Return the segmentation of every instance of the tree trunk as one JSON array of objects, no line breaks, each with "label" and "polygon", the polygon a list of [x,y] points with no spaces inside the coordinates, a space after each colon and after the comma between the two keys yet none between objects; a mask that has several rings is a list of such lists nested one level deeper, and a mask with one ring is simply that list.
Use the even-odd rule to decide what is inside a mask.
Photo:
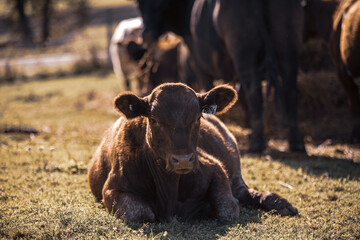
[{"label": "tree trunk", "polygon": [[16,8],[18,12],[20,24],[23,32],[23,39],[26,46],[31,48],[35,47],[35,45],[33,41],[33,34],[29,24],[29,21],[25,13],[24,4],[25,6],[25,0],[16,0]]},{"label": "tree trunk", "polygon": [[42,11],[43,17],[42,37],[42,44],[45,44],[50,34],[50,19],[49,15],[51,3],[51,0],[45,0],[44,3]]}]

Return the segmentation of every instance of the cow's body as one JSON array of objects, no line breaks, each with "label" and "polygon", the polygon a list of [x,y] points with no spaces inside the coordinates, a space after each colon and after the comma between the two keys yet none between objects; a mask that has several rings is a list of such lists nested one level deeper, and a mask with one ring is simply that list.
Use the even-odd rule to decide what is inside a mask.
[{"label": "cow's body", "polygon": [[307,0],[305,8],[305,38],[318,37],[323,38],[329,45],[330,52],[337,72],[338,77],[348,95],[351,109],[353,114],[353,127],[351,140],[355,142],[360,142],[360,100],[359,87],[354,79],[360,77],[360,0]]},{"label": "cow's body", "polygon": [[154,88],[163,83],[170,82],[181,82],[180,73],[184,71],[181,70],[182,65],[181,61],[181,57],[183,54],[184,43],[180,37],[170,32],[169,32],[160,36],[158,43],[156,47],[152,49],[152,54],[147,54],[145,59],[144,57],[141,75],[141,80],[147,84],[147,90],[146,94],[149,94]]},{"label": "cow's body", "polygon": [[[145,52],[145,48],[142,48],[142,37],[141,35],[143,27],[142,17],[140,17],[122,20],[116,27],[111,40],[109,50],[112,63],[113,69],[117,78],[125,83],[125,88],[130,91],[130,80],[132,76],[137,77],[133,74],[137,71],[138,60],[139,61]],[[141,83],[138,83],[140,89],[142,88]]]},{"label": "cow's body", "polygon": [[140,99],[130,94],[122,94],[114,101],[118,110],[125,114],[127,118],[122,117],[110,128],[94,156],[89,168],[88,177],[90,187],[97,200],[102,200],[107,210],[129,221],[152,221],[156,220],[165,221],[175,216],[184,220],[192,218],[205,206],[210,205],[214,217],[222,221],[230,221],[238,218],[239,210],[235,198],[242,204],[263,208],[267,210],[274,209],[283,215],[292,215],[297,214],[297,210],[290,205],[286,200],[273,193],[262,194],[248,188],[241,177],[239,150],[235,139],[222,122],[215,116],[204,113],[200,120],[201,110],[215,104],[220,112],[225,112],[236,100],[236,92],[228,87],[219,87],[202,95],[196,94],[188,87],[182,84],[166,84],[158,86],[148,97]]},{"label": "cow's body", "polygon": [[360,77],[360,0],[345,0],[340,4],[339,8],[334,16],[333,29],[331,33],[329,44],[330,51],[336,68],[339,79],[348,95],[351,109],[353,114],[353,127],[351,140],[356,143],[360,143],[360,98],[359,87],[356,83],[355,79]]},{"label": "cow's body", "polygon": [[[279,74],[282,79],[282,91],[279,90],[279,101],[284,103],[282,107],[285,122],[289,128],[289,145],[291,151],[305,151],[303,141],[298,129],[297,110],[297,87],[296,82],[298,67],[298,58],[302,32],[302,11],[299,0],[284,0],[268,1],[256,0],[252,1],[242,0],[197,0],[171,1],[157,0],[149,2],[138,0],[141,13],[144,19],[144,38],[148,43],[164,31],[171,30],[183,37],[188,46],[195,66],[191,69],[196,73],[196,80],[207,84],[207,89],[211,88],[213,80],[220,78],[232,83],[235,78],[241,83],[249,107],[250,121],[252,132],[249,151],[260,152],[265,148],[263,128],[263,113],[261,83],[265,76],[265,71],[271,72],[273,77],[269,80],[272,84],[277,85],[274,75]],[[269,64],[268,58],[272,58]],[[149,10],[155,8],[159,10]]]}]

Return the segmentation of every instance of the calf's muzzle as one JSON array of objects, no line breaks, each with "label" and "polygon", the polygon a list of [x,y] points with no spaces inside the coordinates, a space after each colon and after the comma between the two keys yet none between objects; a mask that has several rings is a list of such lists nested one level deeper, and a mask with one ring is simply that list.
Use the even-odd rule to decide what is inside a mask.
[{"label": "calf's muzzle", "polygon": [[172,164],[174,167],[174,171],[179,174],[186,174],[194,170],[195,166],[195,157],[192,152],[191,154],[187,154],[179,155],[173,154],[171,158]]}]

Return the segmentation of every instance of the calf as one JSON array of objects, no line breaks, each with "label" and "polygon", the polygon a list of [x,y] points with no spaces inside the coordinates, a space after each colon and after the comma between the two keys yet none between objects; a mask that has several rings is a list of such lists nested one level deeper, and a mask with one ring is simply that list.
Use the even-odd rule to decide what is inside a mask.
[{"label": "calf", "polygon": [[107,132],[102,142],[94,155],[88,170],[88,179],[91,190],[97,200],[102,201],[107,211],[128,221],[166,221],[175,216],[182,220],[190,219],[206,206],[211,206],[213,217],[221,221],[231,221],[238,219],[239,211],[238,202],[243,205],[249,205],[267,210],[274,210],[282,215],[297,215],[297,210],[288,201],[273,193],[260,193],[248,188],[241,176],[239,150],[235,139],[225,126],[213,113],[221,114],[227,111],[237,100],[237,94],[234,89],[226,85],[218,86],[203,94],[196,93],[189,87],[181,83],[168,83],[161,85],[154,89],[150,95],[140,98],[131,93],[124,93],[115,98],[114,104],[116,109],[125,116],[119,118],[116,122]]}]

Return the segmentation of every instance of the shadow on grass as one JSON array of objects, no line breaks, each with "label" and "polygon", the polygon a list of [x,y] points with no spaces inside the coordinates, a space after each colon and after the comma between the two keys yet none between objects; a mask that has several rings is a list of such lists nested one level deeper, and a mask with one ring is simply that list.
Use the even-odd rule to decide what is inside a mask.
[{"label": "shadow on grass", "polygon": [[242,227],[247,225],[250,223],[260,223],[262,211],[253,209],[244,208],[240,208],[239,220],[233,222],[227,223],[223,223],[208,217],[204,218],[199,218],[192,220],[184,222],[179,221],[175,218],[169,222],[165,223],[160,223],[128,224],[129,227],[148,238],[152,238],[156,236],[156,239],[215,239],[226,235],[231,229],[240,225]]},{"label": "shadow on grass", "polygon": [[310,175],[336,179],[347,178],[354,180],[360,180],[360,164],[352,161],[348,159],[332,157],[321,156],[311,155],[313,156],[308,156],[304,154],[291,153],[278,151],[274,149],[270,149],[267,153],[271,158],[273,160],[280,162],[293,168],[297,170],[301,168],[303,171]]}]

